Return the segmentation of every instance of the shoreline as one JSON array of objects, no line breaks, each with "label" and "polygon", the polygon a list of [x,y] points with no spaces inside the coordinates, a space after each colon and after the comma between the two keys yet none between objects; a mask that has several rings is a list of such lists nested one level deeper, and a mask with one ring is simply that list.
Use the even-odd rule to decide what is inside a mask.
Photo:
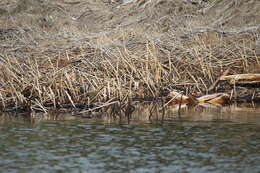
[{"label": "shoreline", "polygon": [[[198,98],[212,94],[227,93],[229,102],[242,101],[250,102],[254,101],[259,102],[260,94],[258,79],[254,81],[244,78],[239,79],[240,85],[227,80],[222,80],[222,76],[252,74],[260,75],[260,46],[259,42],[260,22],[260,10],[257,1],[231,3],[227,0],[219,1],[206,1],[193,3],[180,0],[173,1],[167,0],[162,1],[158,0],[150,1],[146,0],[134,1],[124,4],[119,1],[108,3],[101,1],[78,1],[77,3],[67,4],[59,0],[54,2],[49,0],[43,2],[39,1],[29,0],[25,3],[21,0],[11,2],[4,0],[1,4],[6,8],[0,18],[2,28],[0,28],[0,111],[22,111],[26,112],[37,111],[45,112],[66,107],[96,111],[100,108],[115,107],[126,109],[136,100],[145,101],[146,99],[159,100],[165,104],[175,96],[169,98],[169,93],[176,92],[188,97],[189,104],[196,104]],[[250,85],[251,89],[239,86],[252,83],[256,82],[255,86]],[[174,101],[178,108],[182,105],[182,101]],[[242,15],[238,10],[247,12]],[[95,9],[90,12],[85,9]]]},{"label": "shoreline", "polygon": [[[49,56],[46,58],[34,58],[34,56],[24,59],[3,57],[0,66],[2,73],[0,82],[2,86],[0,104],[1,110],[4,111],[13,107],[17,110],[32,111],[41,111],[46,112],[50,107],[59,109],[69,104],[71,108],[83,107],[88,111],[88,109],[97,109],[103,105],[111,105],[115,102],[120,105],[127,105],[134,100],[163,100],[167,103],[167,97],[172,91],[176,91],[185,95],[195,98],[205,95],[217,93],[228,93],[230,98],[228,102],[245,101],[249,102],[254,101],[258,102],[260,97],[259,89],[258,85],[248,88],[236,86],[220,79],[222,75],[237,74],[255,68],[259,57],[240,57],[228,59],[225,58],[221,61],[234,61],[234,66],[228,65],[219,67],[218,64],[214,64],[215,58],[210,59],[213,61],[202,61],[199,55],[190,61],[184,56],[180,59],[174,57],[168,58],[167,63],[160,53],[160,46],[146,44],[146,50],[148,53],[140,57],[125,48],[120,50],[121,57],[108,55],[103,51],[99,49],[94,49],[90,47],[67,50],[57,55],[48,55],[50,52],[41,52],[41,56]],[[242,82],[247,79],[241,79]]]}]

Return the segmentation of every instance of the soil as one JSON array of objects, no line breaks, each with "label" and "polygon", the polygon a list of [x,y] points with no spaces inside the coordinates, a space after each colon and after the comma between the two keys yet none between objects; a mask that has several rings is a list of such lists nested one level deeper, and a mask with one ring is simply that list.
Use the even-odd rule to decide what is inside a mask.
[{"label": "soil", "polygon": [[[32,44],[36,42],[38,46],[55,45],[60,47],[64,47],[64,42],[72,41],[71,46],[77,42],[87,39],[103,37],[107,35],[115,37],[123,37],[122,33],[129,33],[123,38],[116,38],[117,40],[132,41],[143,41],[147,39],[155,39],[166,37],[170,35],[178,38],[186,35],[190,33],[196,33],[202,30],[234,32],[249,31],[260,32],[260,2],[257,0],[233,1],[225,0],[161,0],[89,0],[87,1],[79,0],[3,0],[0,3],[0,29],[16,29],[26,31],[31,38],[25,42]],[[255,45],[259,49],[259,38]]]}]

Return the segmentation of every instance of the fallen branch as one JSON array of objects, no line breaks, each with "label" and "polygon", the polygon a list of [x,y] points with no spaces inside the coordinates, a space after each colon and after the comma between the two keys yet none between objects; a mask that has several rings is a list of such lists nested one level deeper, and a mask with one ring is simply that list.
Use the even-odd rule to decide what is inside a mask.
[{"label": "fallen branch", "polygon": [[252,87],[260,85],[260,74],[236,74],[238,75],[233,75],[223,76],[219,79],[223,81],[229,81],[227,82],[231,85],[238,85],[248,87]]},{"label": "fallen branch", "polygon": [[226,69],[228,70],[225,70],[223,74],[219,77],[217,79],[209,88],[208,91],[210,91],[214,89],[219,82],[222,77],[227,75],[229,73],[230,69]]}]

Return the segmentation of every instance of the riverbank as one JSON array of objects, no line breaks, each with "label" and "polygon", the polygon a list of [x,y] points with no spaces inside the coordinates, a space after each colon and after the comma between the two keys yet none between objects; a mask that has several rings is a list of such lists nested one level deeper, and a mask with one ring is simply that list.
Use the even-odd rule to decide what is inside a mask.
[{"label": "riverbank", "polygon": [[[249,89],[231,86],[225,83],[215,83],[224,74],[260,73],[259,40],[259,12],[254,5],[257,1],[235,4],[228,1],[196,3],[177,1],[175,5],[170,1],[143,1],[124,3],[117,2],[96,4],[90,0],[89,4],[79,1],[75,4],[66,4],[58,1],[54,3],[33,1],[28,1],[27,6],[33,8],[22,8],[22,1],[4,4],[8,7],[1,17],[5,23],[6,27],[1,29],[0,96],[0,110],[5,111],[38,111],[49,112],[55,110],[77,110],[86,112],[109,111],[116,115],[121,113],[128,114],[136,101],[153,101],[160,102],[163,106],[167,101],[166,96],[173,90],[195,98],[206,94],[222,92],[237,95],[229,101],[252,101],[247,98],[254,98],[256,102],[260,97],[259,88]],[[79,15],[74,11],[80,6],[91,7],[92,12]],[[247,10],[243,16],[233,9]],[[218,11],[222,8],[223,16],[212,11]],[[95,14],[99,14],[100,19],[95,19]],[[19,23],[22,17],[25,24]],[[212,19],[217,21],[213,26]],[[44,13],[37,12],[40,8]],[[51,13],[47,9],[54,9]],[[229,8],[226,12],[223,7]],[[110,18],[104,16],[111,14]],[[100,12],[104,6],[104,12]],[[35,14],[33,18],[30,14]],[[11,12],[14,16],[10,17]],[[255,7],[249,10],[251,6]],[[232,14],[230,18],[226,17]]]}]

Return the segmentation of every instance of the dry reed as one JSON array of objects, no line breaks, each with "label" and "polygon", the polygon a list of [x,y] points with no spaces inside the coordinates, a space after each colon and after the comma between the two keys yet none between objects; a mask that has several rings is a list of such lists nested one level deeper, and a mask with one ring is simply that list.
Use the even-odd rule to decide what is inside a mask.
[{"label": "dry reed", "polygon": [[225,72],[228,68],[231,74],[249,72],[259,67],[259,56],[255,54],[250,44],[256,40],[256,35],[252,34],[238,34],[235,36],[222,36],[217,33],[204,32],[204,33],[194,34],[183,41],[173,41],[169,36],[168,43],[166,39],[159,42],[149,40],[145,43],[138,43],[127,46],[115,46],[111,49],[98,48],[88,45],[84,45],[57,52],[43,51],[35,51],[27,58],[11,57],[10,55],[2,56],[0,63],[0,84],[1,88],[0,93],[0,108],[2,111],[11,110],[34,111],[42,111],[47,112],[53,109],[79,110],[83,113],[97,111],[101,110],[108,111],[107,107],[114,106],[112,111],[122,111],[125,115],[129,114],[132,110],[130,106],[134,100],[157,100],[164,97],[171,91],[175,89],[181,90],[188,95],[196,95],[209,92],[213,89],[210,87]]}]

